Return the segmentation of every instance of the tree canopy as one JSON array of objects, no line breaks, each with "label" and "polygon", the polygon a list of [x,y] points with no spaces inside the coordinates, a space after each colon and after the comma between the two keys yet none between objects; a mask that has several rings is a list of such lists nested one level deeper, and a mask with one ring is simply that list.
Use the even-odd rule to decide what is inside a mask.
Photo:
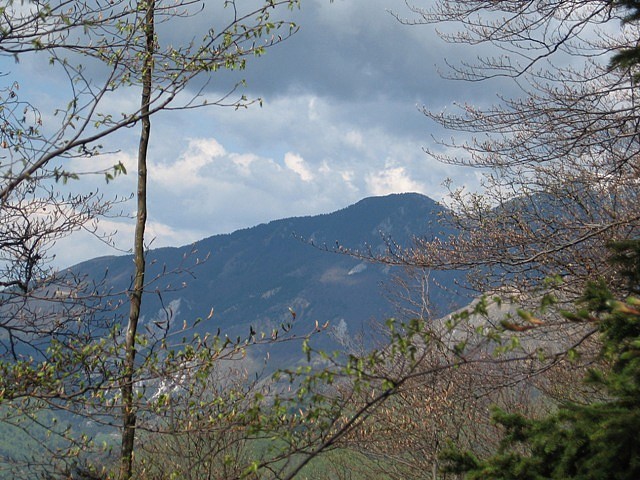
[{"label": "tree canopy", "polygon": [[[597,323],[600,331],[601,356],[606,366],[600,369],[592,368],[583,381],[600,389],[605,400],[560,404],[556,412],[543,418],[528,418],[518,413],[507,413],[499,408],[494,411],[494,421],[505,430],[496,454],[483,459],[469,453],[449,449],[445,457],[449,462],[449,471],[465,474],[467,479],[514,479],[531,480],[543,478],[558,479],[635,479],[640,475],[640,299],[632,295],[623,301],[617,300],[603,281],[590,283],[579,303],[579,311],[567,315],[574,321]],[[618,256],[613,262],[623,264],[627,270],[640,271],[637,255],[620,260]],[[632,290],[638,287],[635,280]]]}]

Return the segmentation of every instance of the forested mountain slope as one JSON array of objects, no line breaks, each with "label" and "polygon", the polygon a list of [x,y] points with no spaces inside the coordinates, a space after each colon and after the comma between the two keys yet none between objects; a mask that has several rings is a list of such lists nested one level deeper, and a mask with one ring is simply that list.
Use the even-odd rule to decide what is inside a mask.
[{"label": "forested mountain slope", "polygon": [[[397,313],[388,293],[394,290],[394,275],[403,273],[400,268],[371,263],[351,256],[332,252],[337,244],[350,249],[382,254],[386,249],[385,238],[402,245],[409,245],[414,236],[445,237],[453,233],[439,222],[447,210],[427,197],[417,194],[398,194],[368,198],[337,212],[316,216],[282,219],[225,235],[217,235],[180,248],[161,248],[149,252],[147,279],[159,278],[147,288],[152,292],[143,299],[144,324],[150,326],[164,323],[169,313],[175,329],[200,317],[207,318],[213,309],[213,316],[198,324],[197,331],[227,334],[233,336],[249,334],[250,329],[267,332],[292,318],[291,311],[295,312],[295,330],[300,333],[310,331],[317,320],[321,325],[328,321],[330,326],[315,341],[324,348],[342,348],[362,332],[368,332],[371,320],[381,322]],[[88,272],[93,278],[101,278],[106,270],[106,283],[115,291],[125,291],[131,281],[132,261],[130,256],[98,258],[73,267],[76,272]],[[467,302],[467,298],[455,292],[454,284],[464,276],[459,272],[433,272],[429,291],[434,315],[443,314]],[[183,265],[188,271],[168,273]]]}]

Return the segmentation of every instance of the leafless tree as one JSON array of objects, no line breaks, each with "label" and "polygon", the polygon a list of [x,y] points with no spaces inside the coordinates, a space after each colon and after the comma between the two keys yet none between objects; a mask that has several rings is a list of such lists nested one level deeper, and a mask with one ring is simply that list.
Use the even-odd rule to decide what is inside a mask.
[{"label": "leafless tree", "polygon": [[[0,111],[3,123],[0,133],[3,156],[0,195],[2,214],[10,223],[3,223],[3,301],[8,314],[1,325],[8,334],[2,366],[6,371],[1,398],[11,401],[34,398],[66,410],[71,399],[88,410],[108,404],[108,415],[114,415],[116,405],[122,410],[123,426],[120,478],[131,478],[138,402],[137,385],[168,372],[154,372],[169,356],[159,357],[157,348],[144,344],[138,328],[142,298],[154,279],[145,279],[146,174],[152,115],[164,110],[196,108],[207,105],[245,106],[253,102],[236,93],[237,83],[220,96],[207,96],[211,73],[221,69],[243,69],[248,56],[259,56],[268,48],[288,38],[297,29],[293,23],[273,18],[273,12],[279,7],[297,7],[297,0],[266,1],[247,6],[224,0],[217,5],[219,17],[182,43],[164,42],[163,25],[190,24],[210,2],[188,0],[176,2],[142,1],[81,2],[62,0],[57,1],[9,2],[2,10],[3,25],[0,40],[0,53],[18,60],[29,54],[45,60],[69,78],[69,97],[55,113],[52,123],[45,123],[39,110],[18,97],[19,84],[13,83],[3,91],[6,100]],[[120,130],[140,123],[142,127],[136,173],[138,180],[133,282],[127,295],[131,306],[123,342],[120,333],[120,322],[94,313],[119,306],[114,292],[104,292],[69,273],[61,284],[47,267],[46,250],[55,240],[80,228],[92,228],[92,222],[111,206],[94,193],[83,196],[62,197],[56,193],[56,183],[76,179],[80,174],[64,163],[71,158],[90,158],[103,152],[101,140]],[[113,95],[128,89],[141,90],[140,104],[124,112],[111,112],[108,101]],[[120,163],[103,172],[108,181],[127,171]],[[189,352],[212,349],[204,342],[186,347]],[[20,341],[38,353],[19,351]],[[88,318],[105,322],[95,327]],[[164,366],[170,373],[176,363]],[[121,394],[113,393],[118,384]]]},{"label": "leafless tree", "polygon": [[491,106],[473,106],[473,99],[438,112],[425,106],[425,116],[450,131],[457,132],[452,140],[436,140],[426,151],[441,162],[478,168],[484,172],[482,188],[478,193],[469,192],[462,186],[452,185],[448,203],[454,212],[452,221],[461,233],[455,239],[419,239],[415,247],[398,254],[396,261],[427,267],[470,270],[470,280],[481,292],[508,283],[522,289],[556,274],[564,279],[564,290],[575,296],[581,292],[585,279],[600,276],[612,278],[615,273],[605,260],[608,242],[637,237],[640,215],[638,208],[639,149],[636,67],[612,68],[611,59],[616,52],[635,47],[638,37],[637,21],[622,22],[628,12],[616,3],[596,0],[540,3],[473,0],[443,1],[430,6],[410,5],[412,16],[402,22],[437,26],[444,41],[464,45],[463,59],[477,52],[475,60],[448,63],[451,81],[486,82],[498,81],[502,92]]}]

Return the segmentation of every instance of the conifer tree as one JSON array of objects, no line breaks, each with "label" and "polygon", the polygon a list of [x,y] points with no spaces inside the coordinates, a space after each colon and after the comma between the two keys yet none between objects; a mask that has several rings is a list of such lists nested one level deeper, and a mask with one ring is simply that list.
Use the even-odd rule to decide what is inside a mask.
[{"label": "conifer tree", "polygon": [[495,409],[494,420],[506,430],[498,450],[491,458],[481,459],[470,453],[451,450],[444,456],[449,463],[447,471],[466,474],[465,479],[510,479],[529,480],[545,478],[556,479],[604,479],[611,478],[627,480],[640,478],[640,299],[632,293],[638,292],[638,280],[640,276],[640,258],[637,254],[640,240],[613,245],[612,262],[629,282],[627,291],[632,294],[624,301],[617,300],[602,281],[591,282],[587,288],[578,311],[565,314],[573,321],[598,322],[602,343],[601,354],[607,369],[591,370],[584,380],[602,389],[607,400],[581,404],[571,403],[560,405],[555,413],[541,419],[530,419],[518,414],[512,414]]}]

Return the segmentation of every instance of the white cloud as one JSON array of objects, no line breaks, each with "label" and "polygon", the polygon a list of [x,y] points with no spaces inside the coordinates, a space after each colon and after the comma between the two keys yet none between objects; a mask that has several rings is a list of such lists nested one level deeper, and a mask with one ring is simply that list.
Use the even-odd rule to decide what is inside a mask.
[{"label": "white cloud", "polygon": [[[326,213],[342,208],[367,196],[417,190],[440,201],[446,192],[441,184],[446,177],[452,177],[456,184],[472,185],[478,181],[468,170],[453,171],[450,166],[438,164],[422,152],[420,139],[407,134],[385,130],[376,125],[360,124],[352,120],[351,105],[305,94],[271,99],[264,108],[233,112],[213,108],[205,117],[192,117],[189,112],[173,116],[170,124],[158,124],[150,165],[149,205],[150,219],[149,239],[157,237],[152,246],[181,245],[211,235],[230,232],[279,218]],[[106,165],[120,159],[128,166],[129,175],[102,188],[109,195],[115,191],[124,194],[135,190],[135,148],[132,144],[128,149],[104,160]],[[92,243],[86,252],[77,252],[83,258],[114,253],[105,247]],[[129,248],[132,233],[120,224],[119,245]],[[307,116],[310,102],[318,115],[313,120]],[[247,125],[257,125],[251,136],[246,134]],[[392,112],[397,106],[386,104],[380,108]],[[179,131],[189,132],[189,138],[180,137]],[[129,202],[128,209],[135,208],[135,202]]]},{"label": "white cloud", "polygon": [[300,176],[301,179],[306,182],[309,182],[313,180],[314,176],[307,166],[303,158],[295,153],[287,152],[284,157],[284,161],[286,166]]},{"label": "white cloud", "polygon": [[247,176],[251,175],[251,165],[255,162],[260,160],[256,155],[250,154],[231,154],[230,157],[232,161],[238,168],[238,173],[243,176],[247,177]]},{"label": "white cloud", "polygon": [[345,136],[345,140],[347,144],[359,149],[364,146],[364,142],[362,133],[358,131],[354,130],[349,130]]},{"label": "white cloud", "polygon": [[421,192],[425,190],[424,186],[410,178],[404,167],[393,167],[374,173],[367,174],[367,186],[372,195],[384,195],[392,193],[409,192]]},{"label": "white cloud", "polygon": [[319,113],[317,110],[317,98],[312,96],[312,97],[308,99],[307,105],[307,109],[308,111],[307,116],[309,121],[316,121],[321,118]]},{"label": "white cloud", "polygon": [[[365,196],[417,190],[439,200],[447,192],[440,184],[450,176],[456,185],[476,186],[475,174],[435,162],[421,151],[431,134],[437,138],[445,135],[415,108],[415,104],[446,105],[455,99],[462,101],[493,97],[485,84],[457,89],[442,83],[432,65],[446,52],[435,48],[429,28],[401,26],[385,9],[398,9],[401,15],[409,12],[395,0],[342,0],[331,3],[321,0],[311,0],[305,8],[291,12],[284,8],[279,14],[288,19],[290,15],[303,28],[290,40],[269,51],[265,58],[250,62],[241,74],[248,86],[238,94],[264,98],[264,108],[239,109],[211,108],[167,112],[155,117],[151,139],[149,201],[150,237],[158,237],[153,246],[188,243],[196,238],[226,232],[278,218],[330,212],[356,202]],[[108,139],[105,148],[120,152],[84,162],[74,161],[74,168],[90,170],[123,162],[130,174],[106,185],[102,178],[91,177],[65,189],[98,188],[108,196],[135,192],[135,166],[139,124]],[[42,89],[43,56],[29,71],[26,59],[14,68],[20,75],[31,96],[44,111],[46,122],[56,126],[60,119],[51,115],[58,103],[69,101],[64,94],[67,77],[60,77],[46,89]],[[109,97],[106,107],[114,115],[137,108],[139,92],[133,88],[119,91]],[[214,96],[236,78],[231,72],[218,72],[203,93]],[[191,39],[194,29],[171,29],[167,23],[165,41]],[[130,245],[130,223],[117,221],[123,245]],[[212,18],[206,14],[194,17],[196,30],[207,28]],[[110,253],[106,247],[92,244],[85,251],[97,255]],[[74,245],[70,255],[83,249]],[[192,90],[176,101],[183,102]],[[125,209],[136,208],[133,201]]]},{"label": "white cloud", "polygon": [[163,163],[153,164],[150,169],[150,177],[165,187],[175,191],[185,191],[206,185],[206,174],[205,169],[213,164],[216,159],[226,155],[225,149],[214,139],[192,139],[188,141],[187,149],[182,153],[176,162],[172,163]]}]

